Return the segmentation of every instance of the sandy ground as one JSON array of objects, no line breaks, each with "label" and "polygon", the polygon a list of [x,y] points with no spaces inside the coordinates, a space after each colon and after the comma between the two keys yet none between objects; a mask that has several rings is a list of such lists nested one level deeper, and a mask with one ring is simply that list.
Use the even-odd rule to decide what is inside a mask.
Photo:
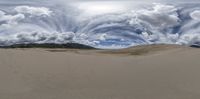
[{"label": "sandy ground", "polygon": [[[102,53],[98,51],[91,50],[87,51],[73,50],[63,50],[37,49],[0,49],[0,99],[200,99],[200,49],[180,47],[165,47],[158,51],[152,51],[148,46],[147,48],[154,53],[137,54],[139,50],[133,51],[136,49],[130,49],[118,51],[105,51]],[[126,53],[131,51],[131,55]]]}]

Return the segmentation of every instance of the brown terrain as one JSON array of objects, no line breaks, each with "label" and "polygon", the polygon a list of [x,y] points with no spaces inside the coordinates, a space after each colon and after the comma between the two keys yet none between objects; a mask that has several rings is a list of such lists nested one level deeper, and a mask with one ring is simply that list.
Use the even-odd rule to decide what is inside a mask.
[{"label": "brown terrain", "polygon": [[200,99],[200,49],[171,45],[149,45],[147,46],[141,46],[119,50],[86,50],[64,49],[41,49],[37,48],[23,49],[0,49],[0,99]]}]

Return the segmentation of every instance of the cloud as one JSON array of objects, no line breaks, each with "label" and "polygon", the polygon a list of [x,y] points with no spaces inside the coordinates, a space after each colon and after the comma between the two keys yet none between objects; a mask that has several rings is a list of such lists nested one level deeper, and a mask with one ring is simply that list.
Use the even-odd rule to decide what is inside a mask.
[{"label": "cloud", "polygon": [[47,8],[43,7],[36,7],[22,6],[18,6],[14,8],[14,11],[17,12],[17,13],[13,15],[14,14],[10,14],[0,10],[0,30],[8,28],[14,26],[12,25],[17,25],[18,23],[26,18],[26,15],[29,15],[33,17],[36,16],[51,16],[49,15],[53,12],[51,11]]},{"label": "cloud", "polygon": [[[51,2],[53,6],[46,6],[41,3],[41,6],[39,0],[37,1],[38,5],[24,4],[17,5],[13,5],[7,8],[2,8],[0,11],[0,45],[6,45],[20,43],[66,43],[71,41],[75,41],[77,42],[95,46],[111,46],[112,44],[117,45],[129,46],[130,44],[134,45],[147,44],[163,43],[168,44],[183,44],[188,45],[193,44],[200,41],[200,21],[198,21],[200,16],[200,10],[196,10],[197,8],[196,6],[188,7],[181,5],[169,5],[165,3],[155,3],[153,6],[148,4],[146,5],[142,3],[137,9],[131,8],[123,12],[111,13],[94,16],[83,16],[82,13],[75,12],[77,5],[72,9],[67,6],[62,6],[58,7],[55,3]],[[63,4],[64,3],[68,4],[68,1],[63,0]]]},{"label": "cloud", "polygon": [[196,10],[190,13],[190,17],[195,20],[199,20],[200,22],[200,10]]},{"label": "cloud", "polygon": [[23,6],[17,6],[14,10],[19,13],[23,14],[27,14],[33,16],[50,16],[52,12],[52,10],[51,12],[48,8],[44,7],[37,7]]},{"label": "cloud", "polygon": [[10,15],[7,15],[5,12],[1,11],[0,12],[0,29],[1,29],[3,25],[4,29],[6,27],[11,27],[9,26],[19,24],[17,23],[25,18],[26,17],[22,14]]},{"label": "cloud", "polygon": [[71,32],[61,33],[54,33],[38,32],[31,32],[27,33],[25,32],[21,32],[23,33],[18,33],[10,35],[4,36],[5,37],[0,37],[0,45],[8,45],[17,44],[32,43],[58,43],[58,44],[60,43],[64,43],[71,42],[73,39],[75,35],[75,34]]},{"label": "cloud", "polygon": [[[41,17],[45,17],[50,16],[53,12],[48,9],[49,8],[44,7],[40,7],[24,6],[14,6],[13,11],[12,8],[9,12],[5,10],[4,11],[0,10],[0,30],[1,34],[5,34],[8,33],[8,34],[21,32],[26,31],[31,31],[36,29],[36,27],[38,31],[41,30],[46,30],[42,28],[44,27],[39,26],[35,20],[42,20]],[[32,24],[34,22],[37,24]],[[38,16],[40,18],[37,18]],[[34,18],[35,16],[36,18]]]},{"label": "cloud", "polygon": [[160,29],[172,27],[179,24],[179,18],[177,12],[177,8],[171,5],[155,4],[154,4],[155,6],[150,10],[146,9],[144,10],[140,10],[136,12],[137,14],[138,19],[140,19],[142,21],[147,22],[149,26],[160,28]]},{"label": "cloud", "polygon": [[200,34],[199,33],[195,33],[191,32],[192,33],[188,33],[181,35],[177,43],[185,45],[191,45],[196,43],[200,43]]}]

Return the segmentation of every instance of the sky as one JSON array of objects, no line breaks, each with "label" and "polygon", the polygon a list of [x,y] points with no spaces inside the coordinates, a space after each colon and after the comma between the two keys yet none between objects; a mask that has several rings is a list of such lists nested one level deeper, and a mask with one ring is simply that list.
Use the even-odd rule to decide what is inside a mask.
[{"label": "sky", "polygon": [[54,1],[59,2],[60,1],[64,2],[68,2],[83,1],[124,1],[139,2],[190,2],[188,3],[192,2],[190,3],[195,2],[200,2],[200,0],[1,0],[0,3],[5,2],[17,2],[15,3],[20,2],[26,2],[41,1]]},{"label": "sky", "polygon": [[[175,44],[179,44],[190,45],[200,41],[200,0],[0,0],[0,45],[8,45],[16,43],[65,43],[71,41],[97,47],[108,47],[112,46],[119,47],[123,46],[124,47],[142,44],[151,44],[158,43]],[[180,4],[183,2],[184,4]],[[187,4],[192,3],[194,4]]]}]

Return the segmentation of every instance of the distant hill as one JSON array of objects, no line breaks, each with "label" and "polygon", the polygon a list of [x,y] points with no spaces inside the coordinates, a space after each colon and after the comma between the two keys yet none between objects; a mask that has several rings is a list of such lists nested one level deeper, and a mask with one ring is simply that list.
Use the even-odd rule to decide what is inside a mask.
[{"label": "distant hill", "polygon": [[76,43],[72,43],[60,44],[49,43],[39,44],[34,43],[32,44],[16,44],[8,46],[0,46],[0,48],[63,48],[78,49],[96,49],[93,47],[81,44]]},{"label": "distant hill", "polygon": [[200,48],[200,46],[198,45],[192,45],[189,47]]}]

